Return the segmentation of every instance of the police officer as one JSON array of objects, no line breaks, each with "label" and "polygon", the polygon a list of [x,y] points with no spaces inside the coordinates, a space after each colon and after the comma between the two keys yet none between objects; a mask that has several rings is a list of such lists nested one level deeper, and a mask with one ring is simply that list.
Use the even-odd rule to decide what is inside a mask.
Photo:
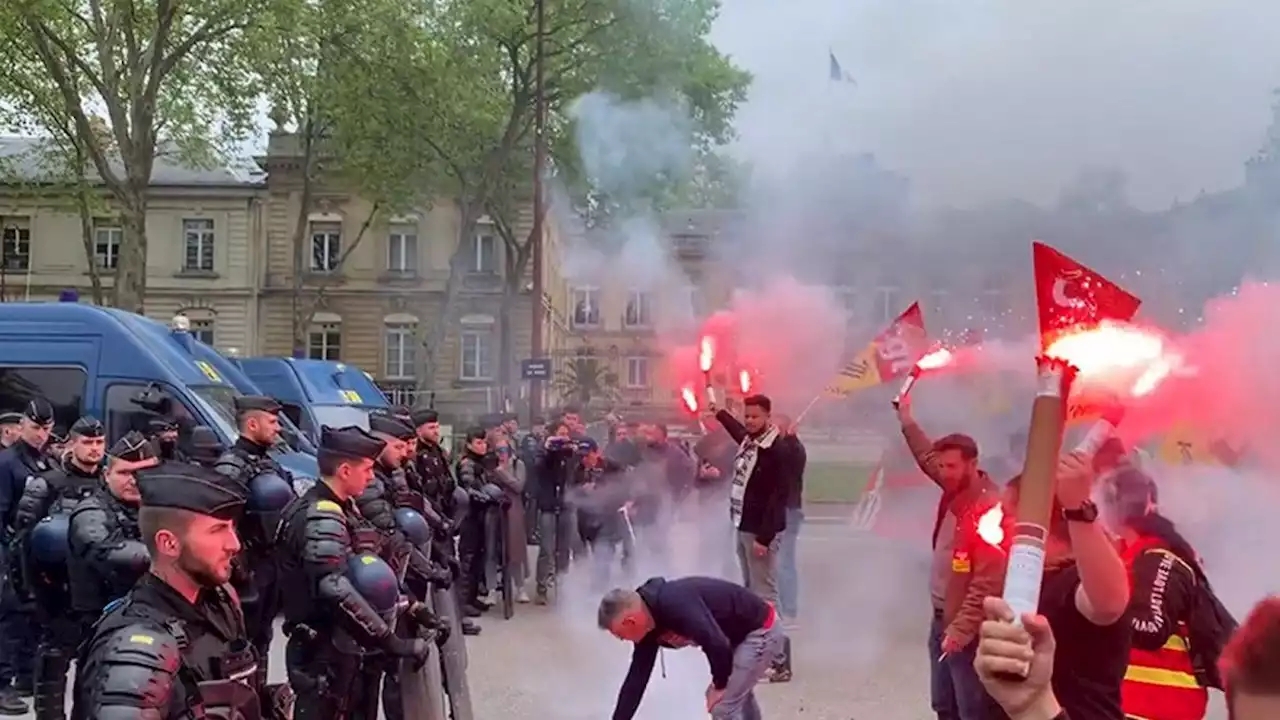
[{"label": "police officer", "polygon": [[242,554],[237,560],[233,583],[240,596],[250,637],[262,658],[258,668],[265,683],[274,620],[281,608],[281,586],[277,581],[278,565],[273,546],[280,515],[284,508],[295,496],[289,474],[270,457],[269,451],[277,442],[280,431],[279,418],[280,404],[272,398],[263,396],[240,396],[235,399],[239,437],[214,465],[215,470],[232,481],[246,497],[245,513],[237,521],[237,532],[243,545]]},{"label": "police officer", "polygon": [[20,435],[20,426],[23,413],[15,412],[0,413],[0,451],[9,447],[17,441]]},{"label": "police officer", "polygon": [[156,454],[162,462],[176,461],[185,462],[189,461],[188,457],[179,446],[179,433],[180,427],[177,421],[168,417],[154,417],[148,421],[148,431],[155,448]]},{"label": "police officer", "polygon": [[[54,421],[53,407],[45,400],[37,397],[25,405],[19,428],[19,438],[12,446],[0,453],[0,545],[7,550],[12,538],[12,530],[17,503],[29,479],[54,468],[45,452]],[[34,626],[30,605],[21,602],[10,581],[0,593],[0,644],[4,648],[0,660],[0,688],[13,687],[16,691],[29,693],[32,689],[32,648],[35,642]],[[0,710],[21,705],[12,693],[0,692]],[[5,551],[5,578],[13,560]]]},{"label": "police officer", "polygon": [[27,483],[15,514],[13,556],[18,564],[11,573],[17,591],[24,600],[32,603],[38,623],[38,637],[34,675],[34,707],[36,719],[60,719],[65,717],[65,686],[72,655],[81,640],[85,626],[72,612],[67,563],[70,517],[75,507],[99,486],[105,442],[104,428],[96,418],[85,416],[72,425],[68,433],[69,454],[61,466],[34,477]]},{"label": "police officer", "polygon": [[[423,638],[402,638],[393,631],[395,621],[387,602],[388,584],[397,596],[401,588],[393,572],[389,578],[381,572],[384,535],[360,514],[354,503],[372,481],[374,463],[385,447],[385,442],[357,427],[322,428],[318,457],[321,480],[286,508],[280,530],[281,581],[293,590],[284,597],[285,626],[289,636],[286,658],[290,682],[297,694],[296,720],[333,719],[377,719],[380,681],[389,657],[425,662],[431,648]],[[422,603],[412,603],[403,613],[428,626],[435,617]]]},{"label": "police officer", "polygon": [[287,686],[258,687],[255,650],[248,640],[237,595],[229,583],[233,560],[240,549],[234,525],[246,500],[212,470],[185,464],[169,463],[138,473],[137,484],[141,499],[139,522],[151,559],[150,567],[126,597],[111,604],[93,628],[80,653],[75,688],[73,718],[80,720],[119,718],[145,718],[157,720],[191,720],[208,717],[285,718],[292,700]]},{"label": "police officer", "polygon": [[468,430],[465,437],[466,447],[458,461],[456,472],[460,493],[456,493],[459,500],[458,518],[460,522],[459,551],[460,578],[458,583],[463,612],[475,618],[493,606],[480,597],[485,576],[486,540],[486,514],[502,497],[502,491],[492,483],[486,429],[477,426]]},{"label": "police officer", "polygon": [[108,454],[104,482],[91,495],[76,506],[70,517],[68,570],[73,613],[90,623],[98,617],[107,604],[124,596],[149,567],[150,555],[143,541],[138,519],[140,496],[135,473],[158,465],[153,446],[141,433],[131,431],[116,442]]}]

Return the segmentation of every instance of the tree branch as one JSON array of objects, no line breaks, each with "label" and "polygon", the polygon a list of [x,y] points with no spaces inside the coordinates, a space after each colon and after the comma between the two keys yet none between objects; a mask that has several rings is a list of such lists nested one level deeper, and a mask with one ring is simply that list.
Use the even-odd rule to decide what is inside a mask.
[{"label": "tree branch", "polygon": [[325,296],[325,293],[337,278],[347,259],[356,249],[367,235],[370,227],[381,208],[381,202],[375,202],[369,212],[355,238],[340,254],[334,267],[326,274],[321,275],[319,281],[311,289],[315,292],[315,296],[307,307],[303,321],[298,324],[303,328],[309,326]]}]

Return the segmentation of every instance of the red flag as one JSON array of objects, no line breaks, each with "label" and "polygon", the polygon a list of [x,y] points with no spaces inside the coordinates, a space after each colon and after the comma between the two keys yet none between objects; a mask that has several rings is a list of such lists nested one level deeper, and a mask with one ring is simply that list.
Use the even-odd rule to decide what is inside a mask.
[{"label": "red flag", "polygon": [[840,397],[904,376],[927,351],[927,340],[922,312],[916,301],[840,370],[837,376],[826,389],[828,395]]},{"label": "red flag", "polygon": [[1093,325],[1105,320],[1129,321],[1135,315],[1141,303],[1139,299],[1100,274],[1043,243],[1033,242],[1033,261],[1042,349],[1047,348],[1063,331],[1082,325]]}]

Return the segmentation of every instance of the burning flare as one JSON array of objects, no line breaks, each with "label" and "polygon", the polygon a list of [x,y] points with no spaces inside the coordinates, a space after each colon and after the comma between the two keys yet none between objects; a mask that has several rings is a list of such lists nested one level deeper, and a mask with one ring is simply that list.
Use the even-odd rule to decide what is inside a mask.
[{"label": "burning flare", "polygon": [[714,341],[711,336],[707,335],[701,338],[699,348],[699,368],[702,373],[710,373],[714,362],[715,350]]},{"label": "burning flare", "polygon": [[944,347],[939,347],[926,354],[917,361],[916,366],[919,370],[935,370],[950,365],[954,358],[953,353],[948,349]]},{"label": "burning flare", "polygon": [[1004,515],[1002,504],[997,503],[979,518],[977,526],[978,535],[982,540],[995,547],[1001,547],[1005,537],[1003,525]]},{"label": "burning flare", "polygon": [[697,395],[691,387],[685,386],[681,391],[681,397],[684,407],[691,413],[698,413],[699,405]]},{"label": "burning flare", "polygon": [[1159,333],[1115,321],[1104,321],[1098,326],[1079,330],[1058,338],[1046,349],[1046,355],[1069,363],[1078,370],[1080,379],[1087,383],[1099,383],[1127,393],[1133,397],[1141,397],[1153,391],[1168,377],[1183,368],[1182,358]]},{"label": "burning flare", "polygon": [[748,370],[743,369],[739,371],[739,378],[738,376],[740,390],[744,395],[750,393],[753,385],[751,374]]}]

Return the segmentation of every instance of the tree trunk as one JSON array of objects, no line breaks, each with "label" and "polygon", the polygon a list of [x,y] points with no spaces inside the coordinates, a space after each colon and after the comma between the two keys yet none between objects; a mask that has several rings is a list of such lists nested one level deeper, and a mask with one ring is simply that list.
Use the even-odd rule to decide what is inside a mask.
[{"label": "tree trunk", "polygon": [[518,394],[513,391],[521,380],[518,369],[519,360],[516,356],[516,344],[512,324],[512,319],[518,295],[520,279],[508,277],[503,279],[503,285],[498,322],[500,365],[498,369],[499,388],[503,398],[513,398]]},{"label": "tree trunk", "polygon": [[145,185],[141,187],[130,180],[128,191],[124,200],[121,215],[123,237],[119,247],[113,295],[113,307],[140,314],[144,312],[146,288],[146,275],[147,241],[146,228],[147,202]]},{"label": "tree trunk", "polygon": [[93,214],[89,203],[88,194],[89,190],[85,187],[77,187],[77,206],[79,214],[83,246],[88,264],[93,304],[101,306],[105,304],[100,270],[96,262],[96,253],[93,223]]},{"label": "tree trunk", "polygon": [[313,160],[313,146],[314,124],[309,120],[304,129],[302,140],[304,144],[302,161],[303,175],[301,194],[292,240],[291,316],[291,355],[296,358],[305,357],[307,352],[306,327],[303,323],[303,284],[306,267],[306,238],[312,201],[314,165]]},{"label": "tree trunk", "polygon": [[467,268],[467,263],[478,218],[476,209],[481,206],[464,200],[459,203],[460,221],[458,235],[458,244],[451,258],[442,306],[435,322],[428,329],[422,342],[422,352],[417,354],[419,368],[416,373],[418,396],[417,404],[421,405],[428,392],[436,388],[439,352],[447,339]]}]

